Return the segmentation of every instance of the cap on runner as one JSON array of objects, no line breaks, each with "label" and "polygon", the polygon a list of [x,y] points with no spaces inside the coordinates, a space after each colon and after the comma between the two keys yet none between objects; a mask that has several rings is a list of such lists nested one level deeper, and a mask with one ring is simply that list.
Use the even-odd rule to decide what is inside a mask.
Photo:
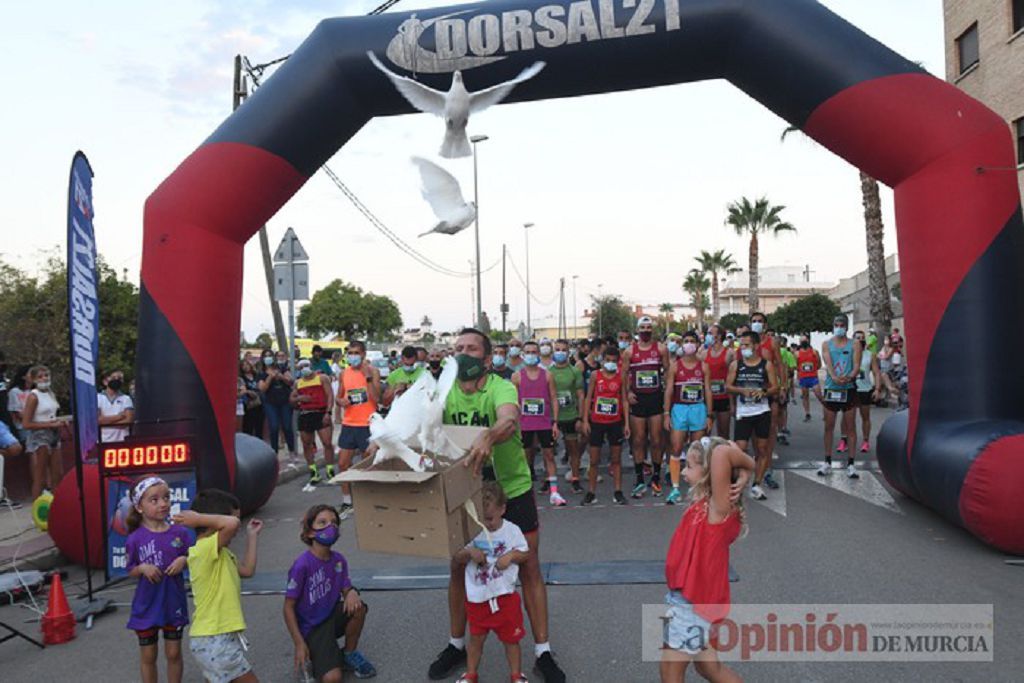
[{"label": "cap on runner", "polygon": [[653,325],[653,321],[651,317],[647,316],[643,316],[638,319],[636,326],[637,326],[638,330],[640,326],[647,324],[648,325]]}]

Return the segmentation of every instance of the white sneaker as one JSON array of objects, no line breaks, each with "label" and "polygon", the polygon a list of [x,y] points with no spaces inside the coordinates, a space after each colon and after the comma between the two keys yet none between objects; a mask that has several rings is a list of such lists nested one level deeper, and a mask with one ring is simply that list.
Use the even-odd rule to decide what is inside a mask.
[{"label": "white sneaker", "polygon": [[847,474],[848,478],[855,479],[859,479],[860,476],[852,463],[847,468]]},{"label": "white sneaker", "polygon": [[766,493],[763,490],[760,485],[755,484],[751,486],[750,493],[751,497],[757,500],[765,500],[767,497]]},{"label": "white sneaker", "polygon": [[816,473],[819,476],[828,476],[832,474],[831,466],[827,463],[823,463]]},{"label": "white sneaker", "polygon": [[552,506],[559,507],[565,506],[568,502],[557,492],[554,491],[550,493],[549,502]]}]

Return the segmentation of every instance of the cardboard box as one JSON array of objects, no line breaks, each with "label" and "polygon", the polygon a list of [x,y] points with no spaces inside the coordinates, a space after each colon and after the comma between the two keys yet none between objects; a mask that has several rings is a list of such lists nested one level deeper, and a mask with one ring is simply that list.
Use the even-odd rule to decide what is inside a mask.
[{"label": "cardboard box", "polygon": [[[437,472],[414,472],[400,459],[392,459],[376,467],[371,467],[371,459],[365,459],[331,481],[346,482],[352,485],[358,547],[363,551],[448,559],[480,532],[480,528],[468,515],[462,504],[468,499],[474,500],[478,516],[482,514],[481,492],[482,478],[463,465],[462,459]],[[454,443],[464,450],[468,449],[482,429],[475,427],[445,426],[445,430]]]}]

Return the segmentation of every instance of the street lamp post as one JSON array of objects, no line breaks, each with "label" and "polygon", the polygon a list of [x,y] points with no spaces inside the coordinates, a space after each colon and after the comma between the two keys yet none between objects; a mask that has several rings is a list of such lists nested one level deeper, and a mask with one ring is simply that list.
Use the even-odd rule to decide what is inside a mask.
[{"label": "street lamp post", "polygon": [[477,160],[477,143],[490,139],[485,135],[475,135],[470,138],[473,148],[474,192],[475,216],[474,222],[476,263],[475,275],[476,283],[476,299],[475,314],[476,318],[475,325],[479,329],[482,323],[482,297],[479,217],[478,179]]},{"label": "street lamp post", "polygon": [[529,228],[533,227],[535,224],[531,222],[524,224],[524,228],[526,251],[526,264],[527,316],[527,338],[532,337],[531,297],[530,282],[530,259],[529,240],[528,236],[529,232]]},{"label": "street lamp post", "polygon": [[603,320],[602,316],[603,302],[603,284],[598,284],[599,293],[598,302],[598,311],[599,333],[599,338],[603,338]]},{"label": "street lamp post", "polygon": [[576,288],[576,281],[579,276],[577,275],[572,275],[573,293],[573,336],[577,336],[577,311]]}]

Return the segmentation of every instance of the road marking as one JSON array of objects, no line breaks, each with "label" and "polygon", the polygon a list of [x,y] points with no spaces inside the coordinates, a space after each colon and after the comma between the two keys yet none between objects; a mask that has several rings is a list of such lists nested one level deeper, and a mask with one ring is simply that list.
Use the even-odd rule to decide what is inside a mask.
[{"label": "road marking", "polygon": [[743,494],[748,496],[748,500],[758,504],[786,518],[787,516],[785,472],[776,469],[773,472],[773,478],[779,485],[779,489],[771,489],[762,484],[762,488],[764,489],[767,496],[766,500],[757,500],[749,496],[749,490]]},{"label": "road marking", "polygon": [[374,580],[394,581],[413,580],[424,580],[447,579],[451,576],[448,574],[439,574],[435,575],[374,575],[370,578]]},{"label": "road marking", "polygon": [[859,479],[851,479],[846,476],[845,468],[838,469],[834,468],[831,476],[818,476],[815,470],[789,470],[790,473],[840,492],[860,499],[871,504],[901,515],[903,512],[893,497],[878,480],[874,473],[861,470]]}]

